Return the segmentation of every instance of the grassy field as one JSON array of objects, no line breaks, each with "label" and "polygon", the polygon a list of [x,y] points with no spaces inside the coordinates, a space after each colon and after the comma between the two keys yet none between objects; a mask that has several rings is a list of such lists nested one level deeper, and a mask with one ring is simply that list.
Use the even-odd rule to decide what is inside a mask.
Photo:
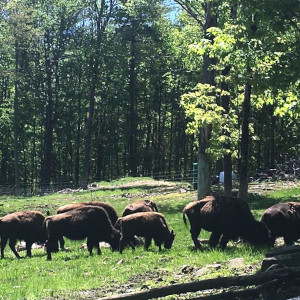
[{"label": "grassy field", "polygon": [[[138,180],[130,178],[108,183],[98,183],[97,188],[88,191],[64,192],[42,197],[21,198],[5,197],[0,198],[0,216],[16,211],[28,209],[37,209],[44,213],[54,214],[58,206],[69,203],[94,200],[106,201],[113,205],[120,215],[127,204],[140,199],[151,199],[157,203],[160,211],[165,214],[169,227],[177,233],[172,249],[158,253],[157,247],[151,245],[149,251],[144,251],[141,246],[134,251],[128,248],[121,254],[112,251],[108,248],[102,248],[102,256],[94,255],[90,257],[82,242],[66,241],[67,251],[54,252],[52,261],[46,261],[46,255],[44,249],[33,249],[33,258],[16,259],[7,245],[4,259],[0,260],[0,299],[88,299],[176,283],[237,274],[252,274],[259,269],[260,263],[268,249],[256,249],[246,244],[238,244],[230,243],[227,249],[223,251],[217,249],[212,250],[205,246],[202,251],[193,252],[191,237],[182,220],[182,210],[185,204],[196,199],[196,192],[189,190],[189,184],[158,181],[147,178]],[[272,204],[285,201],[300,201],[300,185],[291,185],[287,187],[250,189],[256,191],[250,195],[250,206],[258,219],[263,211]],[[244,259],[245,266],[239,269],[228,269],[228,261],[238,257]],[[209,234],[203,231],[200,238],[208,238]],[[25,251],[21,251],[20,255],[25,257]],[[203,268],[209,264],[211,268]]]}]

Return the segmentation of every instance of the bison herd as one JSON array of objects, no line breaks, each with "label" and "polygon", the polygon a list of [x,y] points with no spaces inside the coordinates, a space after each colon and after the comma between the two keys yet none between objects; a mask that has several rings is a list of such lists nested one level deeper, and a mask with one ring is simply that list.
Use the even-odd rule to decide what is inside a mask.
[{"label": "bison herd", "polygon": [[[109,203],[94,201],[70,204],[58,208],[56,215],[45,217],[40,211],[22,211],[12,213],[0,218],[1,258],[4,258],[4,250],[8,241],[11,249],[17,258],[21,258],[15,248],[17,240],[25,240],[27,256],[31,256],[31,245],[36,242],[45,243],[48,261],[52,259],[52,253],[64,248],[64,237],[73,240],[81,240],[86,239],[88,251],[91,255],[94,247],[100,255],[99,242],[103,241],[110,244],[112,251],[118,250],[121,254],[127,245],[135,249],[137,237],[144,237],[144,247],[147,251],[153,239],[160,252],[162,244],[167,249],[171,249],[175,236],[174,230],[170,230],[163,214],[159,213],[157,206],[153,201],[145,200],[132,203],[123,210],[122,217],[118,218],[117,212]],[[201,229],[211,232],[209,243],[211,247],[219,246],[224,250],[229,240],[241,239],[253,245],[264,245],[273,246],[277,237],[283,237],[286,244],[290,245],[300,237],[300,203],[290,202],[277,204],[267,209],[263,214],[259,222],[255,219],[247,203],[239,198],[220,196],[208,196],[202,200],[194,201],[186,205],[183,210],[183,221],[187,226],[187,217],[190,224],[190,232],[195,248],[198,249],[202,246],[198,239]]]}]

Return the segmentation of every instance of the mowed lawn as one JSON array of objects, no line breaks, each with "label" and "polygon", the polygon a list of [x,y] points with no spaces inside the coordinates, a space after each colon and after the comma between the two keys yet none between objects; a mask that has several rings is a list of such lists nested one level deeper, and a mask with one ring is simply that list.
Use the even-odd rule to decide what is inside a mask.
[{"label": "mowed lawn", "polygon": [[[152,242],[149,251],[144,251],[143,247],[138,247],[134,252],[129,248],[125,249],[123,253],[113,252],[108,248],[102,248],[102,255],[96,255],[90,256],[84,245],[85,241],[71,241],[66,239],[67,251],[53,252],[52,261],[47,261],[45,249],[33,249],[33,257],[17,260],[7,244],[5,251],[5,258],[0,261],[0,299],[88,299],[155,287],[194,280],[240,274],[251,274],[259,270],[260,264],[266,252],[271,249],[263,248],[258,249],[246,244],[230,243],[225,251],[209,249],[205,244],[202,251],[193,251],[189,228],[186,228],[182,220],[182,210],[185,204],[196,199],[195,191],[189,190],[189,184],[158,181],[149,178],[137,179],[130,178],[109,183],[99,183],[94,190],[62,193],[40,197],[22,198],[0,197],[0,216],[19,210],[38,210],[44,213],[54,214],[58,206],[70,203],[95,200],[109,202],[117,211],[119,215],[127,204],[137,200],[150,199],[156,202],[160,211],[165,215],[170,228],[177,233],[172,250],[164,250],[159,253],[157,248]],[[289,201],[300,201],[300,186],[294,184],[289,186],[277,189],[258,191],[254,194],[250,194],[250,205],[256,218],[259,218],[265,209],[275,203]],[[228,261],[234,258],[243,258],[245,265],[239,269],[228,270]],[[209,233],[202,231],[199,238],[205,239],[209,238]],[[210,264],[212,268],[205,268],[203,272],[198,271]],[[25,257],[25,251],[21,251],[20,255]]]}]

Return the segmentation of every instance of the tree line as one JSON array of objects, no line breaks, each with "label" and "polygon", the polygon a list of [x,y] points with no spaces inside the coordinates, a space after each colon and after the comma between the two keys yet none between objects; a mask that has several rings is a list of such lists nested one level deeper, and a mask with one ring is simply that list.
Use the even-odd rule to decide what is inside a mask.
[{"label": "tree line", "polygon": [[298,121],[299,111],[299,39],[300,25],[298,0],[259,1],[214,1],[78,0],[74,1],[64,0],[13,0],[0,3],[0,185],[14,185],[17,194],[21,185],[37,185],[44,187],[63,181],[84,187],[93,180],[109,180],[123,176],[154,176],[160,172],[186,174],[194,162],[199,162],[198,194],[200,198],[210,188],[212,172],[225,171],[225,185],[227,193],[231,194],[231,169],[239,171],[241,198],[245,197],[249,172],[259,168],[269,167],[285,158],[299,154],[300,135]]}]

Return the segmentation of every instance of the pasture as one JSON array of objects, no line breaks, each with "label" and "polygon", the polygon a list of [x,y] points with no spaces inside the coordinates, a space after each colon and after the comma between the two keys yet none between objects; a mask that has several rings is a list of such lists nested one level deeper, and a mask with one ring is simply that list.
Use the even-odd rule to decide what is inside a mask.
[{"label": "pasture", "polygon": [[[5,251],[5,259],[0,260],[0,299],[89,299],[127,292],[194,280],[241,274],[254,274],[260,267],[260,263],[269,248],[254,248],[249,245],[230,242],[226,250],[222,251],[218,249],[210,250],[206,244],[201,251],[192,251],[192,242],[189,231],[184,225],[182,218],[182,209],[187,203],[196,199],[196,192],[191,190],[188,184],[158,181],[149,178],[137,179],[129,178],[107,183],[98,183],[97,188],[87,191],[68,191],[46,196],[26,198],[0,197],[0,216],[19,210],[29,210],[34,209],[46,213],[55,214],[57,207],[69,203],[97,200],[109,202],[117,211],[119,215],[127,204],[137,200],[150,199],[156,202],[159,209],[166,217],[169,227],[175,231],[176,237],[171,250],[164,250],[159,253],[153,242],[148,251],[144,251],[143,247],[138,247],[133,251],[127,247],[123,253],[113,252],[108,248],[102,248],[102,255],[96,255],[90,256],[84,245],[85,241],[71,241],[66,239],[67,250],[53,253],[52,261],[46,261],[46,254],[44,249],[32,249],[33,257],[17,260],[7,244]],[[260,218],[263,211],[274,203],[290,201],[300,201],[300,184],[291,184],[287,186],[250,187],[250,206],[256,218]],[[244,258],[244,265],[236,269],[230,269],[228,261],[235,258]],[[209,238],[209,233],[202,231],[200,238],[205,239]],[[25,251],[20,251],[20,256],[25,257]]]}]

